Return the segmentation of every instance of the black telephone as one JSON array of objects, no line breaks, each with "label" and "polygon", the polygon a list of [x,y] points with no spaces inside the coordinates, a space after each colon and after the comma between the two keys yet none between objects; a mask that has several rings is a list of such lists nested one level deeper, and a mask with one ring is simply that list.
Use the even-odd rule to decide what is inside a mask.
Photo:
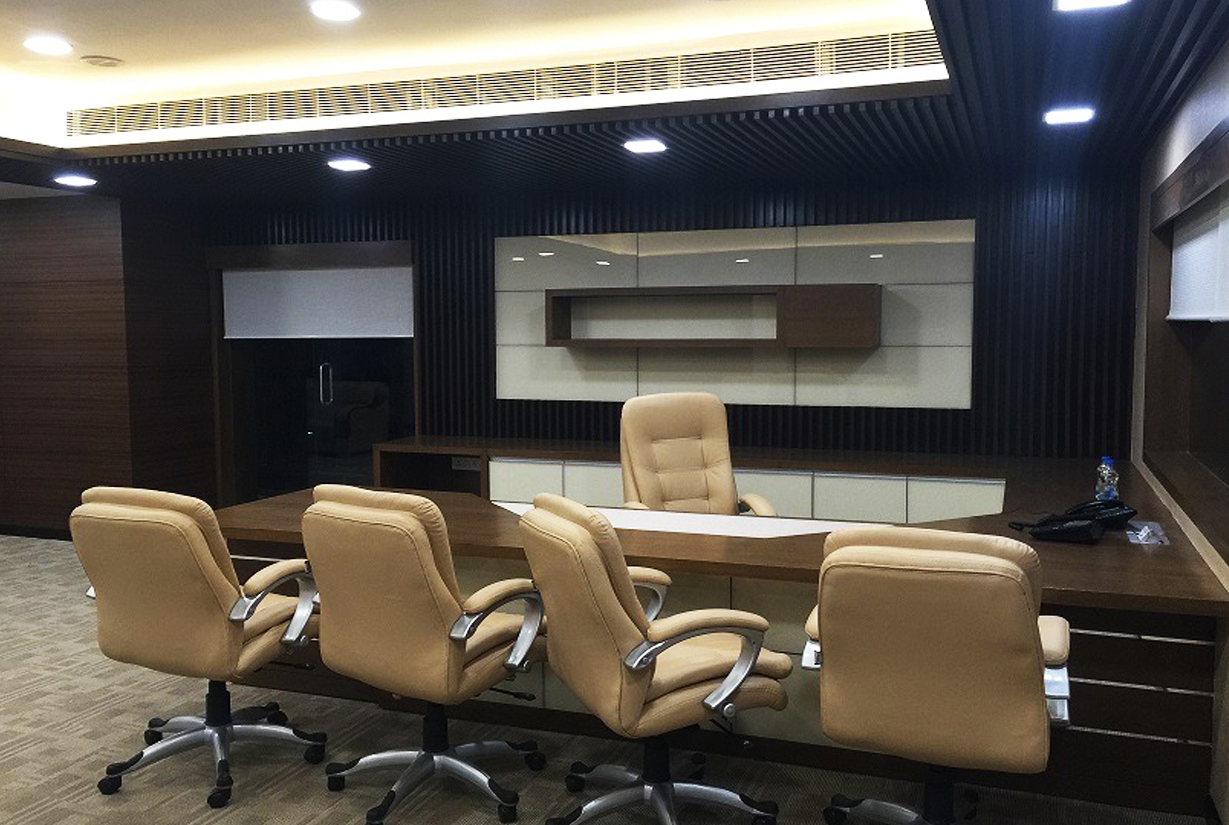
[{"label": "black telephone", "polygon": [[1034,523],[1010,522],[1009,526],[1017,530],[1027,529],[1032,537],[1042,540],[1091,544],[1096,542],[1106,529],[1123,529],[1132,517],[1136,516],[1136,511],[1118,499],[1105,500],[1095,500],[1076,505],[1060,515],[1049,515]]}]

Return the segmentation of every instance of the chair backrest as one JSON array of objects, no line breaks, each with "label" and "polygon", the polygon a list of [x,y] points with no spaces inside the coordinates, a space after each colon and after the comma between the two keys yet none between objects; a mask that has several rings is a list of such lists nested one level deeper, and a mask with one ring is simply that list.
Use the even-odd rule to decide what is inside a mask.
[{"label": "chair backrest", "polygon": [[227,547],[211,508],[200,499],[164,492],[132,488],[96,487],[83,492],[82,503],[70,516],[70,527],[75,548],[96,594],[99,647],[107,657],[173,674],[223,680],[232,674],[243,643],[243,626],[229,621],[229,613],[241,593]]},{"label": "chair backrest", "polygon": [[[878,536],[881,543],[867,544],[878,530],[857,537],[833,535],[833,548],[826,548],[819,580],[820,642],[823,656],[820,711],[824,732],[840,744],[942,766],[1024,773],[1044,771],[1049,748],[1043,657],[1037,621],[1039,592],[1027,571],[1037,568],[1035,553],[1025,545],[996,537],[964,536],[962,541],[948,539],[956,549],[943,549],[945,534],[938,531],[906,530]],[[912,545],[908,534],[937,533],[916,537]],[[984,553],[974,548],[980,540]]]},{"label": "chair backrest", "polygon": [[731,462],[725,406],[716,395],[704,392],[679,392],[634,397],[624,403],[621,420],[620,449],[625,501],[638,501],[651,509],[734,515],[738,513],[738,500]]},{"label": "chair backrest", "polygon": [[549,494],[540,494],[520,521],[526,553],[536,585],[541,593],[548,622],[547,641],[550,667],[590,711],[616,732],[626,733],[634,726],[642,711],[653,667],[634,673],[624,666],[625,657],[644,640],[648,622],[637,599],[616,537],[604,518],[569,500]]},{"label": "chair backrest", "polygon": [[339,485],[320,485],[314,489],[315,502],[303,517],[303,541],[321,597],[319,640],[322,658],[330,669],[384,690],[429,701],[454,703],[464,664],[465,642],[450,640],[449,631],[462,612],[446,527],[438,507],[428,499],[408,494],[371,491]]}]

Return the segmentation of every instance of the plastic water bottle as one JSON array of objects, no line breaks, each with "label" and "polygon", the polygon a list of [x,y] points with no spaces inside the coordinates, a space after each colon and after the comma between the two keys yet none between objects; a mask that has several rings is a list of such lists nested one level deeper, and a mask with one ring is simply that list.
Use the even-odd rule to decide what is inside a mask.
[{"label": "plastic water bottle", "polygon": [[1114,466],[1114,460],[1108,456],[1102,456],[1100,464],[1097,468],[1097,479],[1095,489],[1095,498],[1099,500],[1111,500],[1118,499],[1118,487],[1119,475]]}]

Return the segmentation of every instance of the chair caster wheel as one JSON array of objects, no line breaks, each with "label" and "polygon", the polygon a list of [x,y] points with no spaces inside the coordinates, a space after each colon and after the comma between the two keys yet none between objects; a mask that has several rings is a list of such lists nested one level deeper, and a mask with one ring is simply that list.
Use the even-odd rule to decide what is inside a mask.
[{"label": "chair caster wheel", "polygon": [[280,726],[288,726],[288,716],[281,710],[276,709],[268,715],[267,720],[266,720],[268,724]]},{"label": "chair caster wheel", "polygon": [[154,717],[149,720],[147,724],[147,728],[162,728],[167,724],[167,720],[159,717]]},{"label": "chair caster wheel", "polygon": [[305,761],[311,764],[318,764],[324,761],[325,753],[325,746],[322,744],[314,744],[307,747],[304,752],[304,757]]},{"label": "chair caster wheel", "polygon": [[344,790],[346,785],[346,778],[343,776],[329,776],[327,779],[327,787],[329,791],[338,792]]},{"label": "chair caster wheel", "polygon": [[823,816],[824,820],[827,825],[843,825],[848,817],[848,812],[840,808],[828,807],[823,810]]},{"label": "chair caster wheel", "polygon": [[502,823],[511,823],[517,821],[517,807],[513,805],[500,804],[497,809],[499,821]]},{"label": "chair caster wheel", "polygon": [[535,772],[543,770],[547,763],[545,755],[539,751],[533,751],[525,754],[524,759],[527,766],[530,770]]},{"label": "chair caster wheel", "polygon": [[574,774],[568,774],[565,778],[565,786],[568,791],[574,793],[582,792],[585,788],[586,782],[585,778]]},{"label": "chair caster wheel", "polygon": [[148,729],[143,732],[143,739],[146,745],[153,745],[162,740],[163,738],[163,733],[157,730]]},{"label": "chair caster wheel", "polygon": [[208,804],[211,808],[218,809],[226,806],[230,800],[231,796],[231,788],[215,788],[207,797]]},{"label": "chair caster wheel", "polygon": [[122,776],[105,776],[97,783],[97,787],[100,793],[104,795],[109,795],[113,794],[119,790],[122,784]]},{"label": "chair caster wheel", "polygon": [[850,809],[857,807],[863,802],[863,799],[856,799],[848,797],[842,794],[835,794],[831,800],[831,806],[839,808]]}]

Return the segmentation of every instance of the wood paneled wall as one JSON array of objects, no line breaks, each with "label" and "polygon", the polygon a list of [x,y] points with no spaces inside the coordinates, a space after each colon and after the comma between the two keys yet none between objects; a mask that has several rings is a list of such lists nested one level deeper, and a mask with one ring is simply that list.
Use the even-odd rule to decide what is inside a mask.
[{"label": "wood paneled wall", "polygon": [[741,445],[1053,456],[1125,455],[1129,439],[1134,229],[1137,205],[1135,181],[1121,176],[1053,180],[989,180],[952,184],[807,186],[787,184],[746,189],[668,189],[603,194],[560,192],[519,200],[335,205],[316,208],[233,210],[210,216],[207,243],[217,245],[410,239],[414,244],[422,299],[418,344],[422,360],[422,433],[434,434],[617,440],[618,403],[498,401],[494,398],[493,239],[498,236],[677,230],[966,218],[977,218],[973,409],[968,411],[852,408],[788,408],[748,405],[731,407],[731,439]]}]

